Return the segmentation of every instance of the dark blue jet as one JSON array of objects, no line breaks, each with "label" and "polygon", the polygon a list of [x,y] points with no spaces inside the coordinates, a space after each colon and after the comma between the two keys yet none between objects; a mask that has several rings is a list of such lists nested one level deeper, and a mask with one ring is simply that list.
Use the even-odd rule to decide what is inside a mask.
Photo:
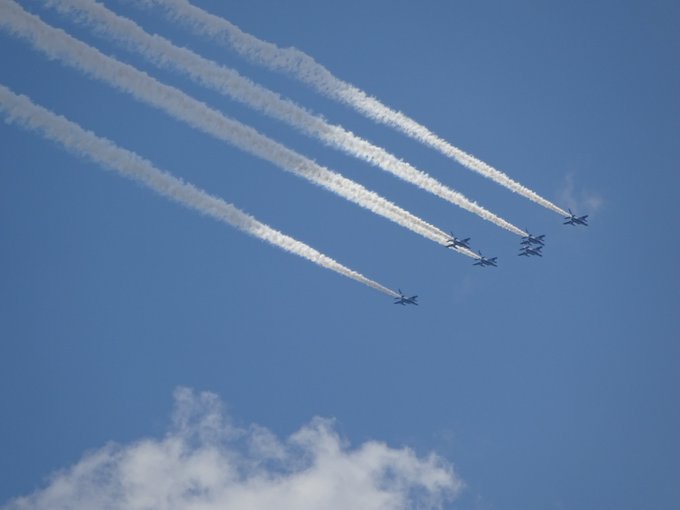
[{"label": "dark blue jet", "polygon": [[542,255],[541,251],[543,247],[544,246],[532,247],[528,245],[520,249],[520,254],[519,252],[518,256],[537,256],[542,257]]},{"label": "dark blue jet", "polygon": [[529,246],[533,244],[544,245],[544,241],[545,235],[541,235],[533,236],[527,229],[527,236],[523,237],[520,244]]},{"label": "dark blue jet", "polygon": [[570,216],[563,218],[568,220],[562,224],[569,224],[573,226],[578,225],[588,226],[587,219],[588,215],[581,216],[579,217],[573,214],[571,210],[569,209]]},{"label": "dark blue jet", "polygon": [[407,297],[402,293],[400,289],[399,290],[400,297],[399,298],[395,298],[395,300],[394,304],[407,305],[418,305],[417,300],[418,295],[410,296],[412,297]]},{"label": "dark blue jet", "polygon": [[469,242],[471,238],[460,239],[451,233],[452,237],[447,241],[447,248],[459,248],[459,247],[463,248],[470,249]]},{"label": "dark blue jet", "polygon": [[486,266],[490,266],[497,267],[497,257],[487,258],[482,255],[481,252],[477,252],[479,253],[479,259],[472,265],[477,265],[482,267]]}]

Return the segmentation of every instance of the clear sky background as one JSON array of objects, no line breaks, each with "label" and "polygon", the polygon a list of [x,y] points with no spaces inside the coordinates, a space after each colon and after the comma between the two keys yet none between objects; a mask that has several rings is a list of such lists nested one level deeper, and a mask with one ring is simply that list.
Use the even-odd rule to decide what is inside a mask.
[{"label": "clear sky background", "polygon": [[672,508],[680,499],[680,410],[679,243],[675,213],[679,178],[677,148],[680,131],[680,3],[671,0],[462,2],[252,0],[196,3],[265,40],[302,49],[333,72],[565,208],[591,216],[589,228],[564,226],[561,218],[403,136],[317,94],[294,79],[258,67],[150,12],[115,1],[106,3],[146,27],[240,72],[384,147],[520,227],[548,235],[543,259],[516,257],[519,238],[399,180],[169,72],[159,70],[32,1],[26,8],[112,55],[141,68],[376,191],[437,226],[472,239],[473,247],[499,259],[499,268],[474,268],[471,261],[239,150],[216,141],[163,114],[32,50],[28,44],[0,31],[0,83],[139,154],[387,286],[420,296],[421,307],[395,307],[390,298],[179,206],[13,125],[0,127],[0,504],[42,487],[50,473],[76,463],[84,453],[112,441],[124,444],[165,434],[178,385],[218,394],[238,424],[258,423],[284,438],[316,416],[334,418],[336,430],[353,446],[374,439],[424,455],[432,451],[452,462],[467,487],[447,509]]}]

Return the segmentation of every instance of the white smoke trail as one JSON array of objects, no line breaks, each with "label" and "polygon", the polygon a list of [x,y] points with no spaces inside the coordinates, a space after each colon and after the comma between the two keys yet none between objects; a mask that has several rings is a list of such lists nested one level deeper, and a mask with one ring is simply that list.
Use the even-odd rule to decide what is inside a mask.
[{"label": "white smoke trail", "polygon": [[[445,246],[448,237],[444,232],[399,207],[375,193],[352,181],[315,163],[307,158],[266,137],[255,130],[223,115],[177,89],[161,83],[131,66],[111,58],[60,30],[45,23],[36,16],[25,11],[14,0],[0,0],[0,26],[12,33],[27,40],[37,49],[89,75],[130,94],[137,99],[158,108],[197,129],[259,157],[312,182],[437,243]],[[472,257],[477,257],[473,252],[458,251]]]},{"label": "white smoke trail", "polygon": [[242,76],[237,72],[204,58],[185,48],[177,47],[163,37],[148,34],[132,20],[119,16],[104,6],[92,0],[48,0],[47,4],[64,13],[71,14],[79,21],[94,26],[98,33],[104,33],[158,65],[171,68],[188,75],[196,81],[262,112],[283,121],[309,135],[393,174],[398,177],[518,235],[525,236],[525,232],[470,200],[460,193],[453,190],[381,148],[374,145],[339,126],[330,124],[320,117],[312,114],[303,108]]},{"label": "white smoke trail", "polygon": [[173,18],[188,25],[197,32],[214,38],[227,44],[242,56],[272,69],[284,72],[295,77],[326,96],[349,105],[373,120],[391,127],[457,161],[464,166],[525,197],[546,208],[566,217],[566,211],[512,179],[507,175],[447,142],[416,121],[402,113],[394,110],[352,85],[338,78],[307,54],[294,48],[283,49],[244,32],[227,20],[211,14],[191,4],[186,0],[142,0],[142,3],[162,5]]},{"label": "white smoke trail", "polygon": [[72,152],[112,169],[129,178],[145,185],[158,193],[187,207],[198,211],[272,244],[286,251],[300,256],[317,264],[393,297],[399,297],[398,293],[344,266],[307,245],[262,223],[219,198],[211,195],[153,166],[150,162],[131,152],[117,146],[112,142],[82,128],[69,120],[33,103],[28,97],[17,95],[0,83],[0,109],[8,120],[28,129],[39,132],[48,139],[59,143]]}]

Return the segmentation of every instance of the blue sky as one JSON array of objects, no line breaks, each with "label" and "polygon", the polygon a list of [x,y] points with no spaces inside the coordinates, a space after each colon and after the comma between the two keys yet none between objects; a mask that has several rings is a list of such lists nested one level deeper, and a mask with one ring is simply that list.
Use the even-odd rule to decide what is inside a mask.
[{"label": "blue sky", "polygon": [[390,129],[379,126],[284,75],[260,68],[162,18],[115,1],[106,4],[158,33],[228,66],[385,148],[519,226],[548,236],[543,259],[516,257],[516,236],[172,73],[154,69],[138,58],[30,1],[24,7],[100,49],[145,70],[386,197],[437,226],[471,238],[474,246],[499,257],[499,268],[481,270],[460,256],[243,152],[208,137],[154,109],[35,52],[28,44],[2,31],[0,83],[139,154],[387,286],[420,295],[421,307],[397,307],[385,296],[183,208],[15,126],[0,124],[0,399],[1,503],[44,487],[46,477],[111,441],[124,445],[167,434],[177,386],[215,393],[239,427],[256,422],[283,439],[318,416],[334,419],[335,431],[355,448],[372,440],[411,448],[421,457],[433,452],[452,463],[466,487],[446,508],[669,508],[680,498],[676,460],[680,452],[678,320],[680,246],[671,217],[678,181],[675,147],[680,125],[679,7],[672,1],[468,3],[360,2],[195,2],[263,39],[303,50],[333,72],[560,205],[591,216],[589,228],[562,226],[560,217],[508,191]]}]

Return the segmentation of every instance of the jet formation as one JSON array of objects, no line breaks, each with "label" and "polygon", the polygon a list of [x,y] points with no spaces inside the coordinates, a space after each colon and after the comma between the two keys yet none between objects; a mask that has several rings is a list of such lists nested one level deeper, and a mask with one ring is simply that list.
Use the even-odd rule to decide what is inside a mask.
[{"label": "jet formation", "polygon": [[523,256],[527,257],[532,256],[537,256],[541,257],[543,256],[541,251],[545,244],[545,235],[539,235],[533,236],[527,229],[527,234],[520,242],[520,251],[517,256]]},{"label": "jet formation", "polygon": [[[545,245],[545,234],[535,235],[526,230],[526,236],[522,237],[518,256],[531,257],[536,256],[543,257],[542,250]],[[446,247],[456,250],[461,249],[471,250],[469,243],[471,238],[458,238],[452,232],[450,237],[446,243]],[[566,220],[563,224],[588,226],[588,215],[578,216],[568,209],[570,215],[563,218]],[[478,250],[478,256],[473,265],[484,267],[490,266],[497,267],[497,257],[486,257]],[[394,304],[407,305],[418,305],[416,296],[407,297],[399,290],[400,297],[395,299]]]}]

